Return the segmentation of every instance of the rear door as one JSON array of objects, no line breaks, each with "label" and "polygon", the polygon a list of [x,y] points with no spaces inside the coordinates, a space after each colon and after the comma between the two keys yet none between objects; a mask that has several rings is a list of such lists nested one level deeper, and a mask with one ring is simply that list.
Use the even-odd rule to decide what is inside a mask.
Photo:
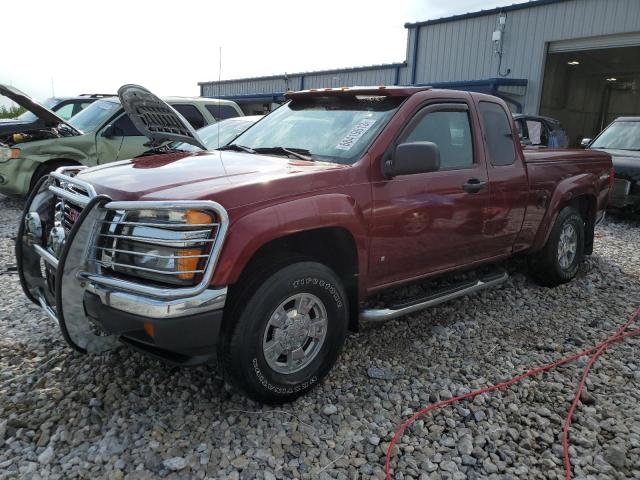
[{"label": "rear door", "polygon": [[490,193],[480,134],[471,116],[470,105],[464,102],[431,103],[419,111],[408,123],[394,144],[419,141],[429,141],[437,144],[440,151],[440,171],[399,176],[373,185],[374,209],[374,225],[372,243],[371,270],[376,284],[383,284],[459,267],[485,258],[484,237],[484,220],[485,210],[489,203]]},{"label": "rear door", "polygon": [[487,251],[493,256],[509,255],[513,250],[515,241],[522,228],[529,192],[529,187],[517,134],[512,127],[512,117],[500,103],[483,100],[476,103],[482,122],[483,138],[489,178],[491,183],[491,192],[488,207],[486,211],[484,233]]}]

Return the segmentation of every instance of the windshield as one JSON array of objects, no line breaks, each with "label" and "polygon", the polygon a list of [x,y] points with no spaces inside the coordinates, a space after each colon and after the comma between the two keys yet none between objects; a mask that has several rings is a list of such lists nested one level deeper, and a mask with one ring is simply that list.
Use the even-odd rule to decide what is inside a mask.
[{"label": "windshield", "polygon": [[[35,116],[31,111],[26,111],[17,117],[17,119],[26,122],[33,122],[37,120],[36,114]],[[52,110],[61,100],[57,98],[51,98],[47,99],[40,104],[48,109]]]},{"label": "windshield", "polygon": [[590,148],[597,149],[615,149],[640,151],[640,121],[636,122],[626,121],[619,121],[613,123],[602,132],[591,145]]},{"label": "windshield", "polygon": [[[224,120],[202,128],[197,131],[198,135],[208,150],[213,150],[228,143],[251,126],[257,119],[248,120],[242,117],[239,118]],[[200,151],[201,149],[193,145],[182,142],[177,142],[171,145],[174,148],[186,151]]]},{"label": "windshield", "polygon": [[76,115],[71,118],[68,123],[84,133],[95,131],[120,108],[120,104],[117,102],[109,100],[97,100]]},{"label": "windshield", "polygon": [[404,98],[383,96],[342,96],[333,96],[295,99],[279,108],[234,140],[231,144],[241,145],[258,151],[275,147],[305,151],[314,159],[345,164],[354,163],[362,154],[381,129],[395,112]]}]

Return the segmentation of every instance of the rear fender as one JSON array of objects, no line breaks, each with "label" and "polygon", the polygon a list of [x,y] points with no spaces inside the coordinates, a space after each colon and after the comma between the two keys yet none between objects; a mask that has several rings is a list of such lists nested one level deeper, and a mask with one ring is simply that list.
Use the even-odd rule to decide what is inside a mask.
[{"label": "rear fender", "polygon": [[547,209],[539,228],[531,248],[532,252],[542,249],[546,243],[548,239],[559,212],[566,206],[570,204],[576,197],[586,196],[597,199],[597,177],[589,173],[569,177],[558,183],[547,205]]},{"label": "rear fender", "polygon": [[[229,285],[235,283],[250,260],[260,247],[270,242],[296,233],[328,227],[344,228],[353,236],[358,254],[358,270],[360,274],[367,272],[367,256],[361,252],[367,252],[366,224],[363,213],[354,198],[341,194],[326,194],[312,197],[298,199],[256,210],[236,220],[232,219],[212,283],[214,285]],[[332,247],[327,245],[328,250]]]}]

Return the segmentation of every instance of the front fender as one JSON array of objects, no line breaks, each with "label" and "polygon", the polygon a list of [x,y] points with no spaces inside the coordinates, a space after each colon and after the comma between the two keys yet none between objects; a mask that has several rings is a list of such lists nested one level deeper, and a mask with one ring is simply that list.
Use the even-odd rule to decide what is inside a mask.
[{"label": "front fender", "polygon": [[597,199],[599,189],[598,186],[598,177],[591,173],[584,173],[560,181],[554,189],[550,199],[547,203],[547,208],[544,216],[540,224],[531,249],[535,251],[543,248],[547,241],[559,212],[575,198],[585,196]]},{"label": "front fender", "polygon": [[213,285],[227,285],[235,283],[250,260],[260,247],[274,240],[280,239],[296,233],[328,227],[344,228],[353,236],[358,252],[358,264],[359,272],[366,272],[367,257],[364,253],[368,249],[365,216],[361,208],[353,197],[335,193],[297,199],[258,209],[244,215],[237,219],[233,219],[233,212],[230,212],[231,222],[212,282]]}]

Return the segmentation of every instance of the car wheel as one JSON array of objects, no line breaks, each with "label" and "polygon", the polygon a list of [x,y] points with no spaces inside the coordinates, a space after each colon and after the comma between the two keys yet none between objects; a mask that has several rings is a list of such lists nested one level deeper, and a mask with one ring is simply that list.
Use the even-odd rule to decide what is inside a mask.
[{"label": "car wheel", "polygon": [[559,214],[555,222],[546,244],[540,252],[530,257],[529,262],[532,275],[536,282],[545,286],[556,286],[570,281],[576,274],[584,255],[584,221],[576,209],[566,206]]},{"label": "car wheel", "polygon": [[243,308],[238,308],[226,319],[219,349],[219,364],[227,381],[253,399],[262,403],[275,404],[290,402],[318,384],[330,370],[336,361],[342,348],[346,335],[349,311],[345,291],[338,276],[326,266],[315,262],[304,261],[286,266],[264,279],[250,296]]},{"label": "car wheel", "polygon": [[61,167],[66,166],[72,166],[77,164],[71,161],[60,160],[58,161],[51,161],[48,163],[43,164],[38,167],[34,173],[31,179],[29,193],[31,192],[38,183],[44,176],[48,175],[56,170]]}]

